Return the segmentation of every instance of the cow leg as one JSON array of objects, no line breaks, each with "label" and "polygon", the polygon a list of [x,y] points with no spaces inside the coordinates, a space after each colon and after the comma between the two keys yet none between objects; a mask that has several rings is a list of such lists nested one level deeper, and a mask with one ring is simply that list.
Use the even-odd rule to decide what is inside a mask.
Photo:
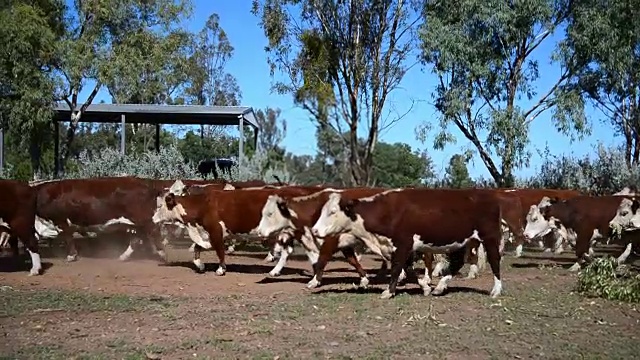
[{"label": "cow leg", "polygon": [[226,271],[225,255],[224,236],[222,226],[220,223],[219,226],[214,226],[213,231],[209,231],[210,237],[210,241],[216,253],[219,260],[219,265],[216,271],[216,275],[221,276],[225,275]]},{"label": "cow leg", "polygon": [[321,283],[324,270],[328,262],[332,257],[334,253],[338,250],[339,236],[328,236],[325,240],[320,247],[319,254],[315,263],[312,263],[312,267],[314,275],[312,279],[306,284],[309,289],[318,287]]},{"label": "cow leg", "polygon": [[12,256],[16,260],[19,256],[19,239],[14,235],[10,234],[8,240],[9,246],[11,250]]},{"label": "cow leg", "polygon": [[202,249],[203,249],[201,246],[197,245],[194,246],[193,255],[193,263],[196,267],[196,272],[199,273],[203,273],[205,269],[205,265],[204,264],[200,258]]},{"label": "cow leg", "polygon": [[576,252],[576,263],[568,271],[574,272],[579,271],[583,263],[589,260],[590,256],[590,234],[586,235],[582,233],[577,234],[576,245],[575,254]]},{"label": "cow leg", "polygon": [[418,283],[423,290],[424,295],[427,296],[431,293],[431,287],[430,287],[432,272],[434,257],[433,253],[429,252],[423,252],[423,260],[425,268],[424,273],[424,278],[418,279]]},{"label": "cow leg", "polygon": [[617,259],[617,263],[618,265],[622,265],[627,259],[630,255],[632,251],[632,242],[629,242],[626,247],[624,251]]},{"label": "cow leg", "polygon": [[431,274],[435,277],[442,276],[443,270],[449,266],[448,261],[446,256],[442,254],[433,254],[434,260],[436,264]]},{"label": "cow leg", "polygon": [[[39,253],[38,241],[35,236],[35,230],[33,221],[29,224],[25,223],[26,220],[19,220],[11,223],[10,225],[16,238],[20,239],[30,256],[32,264],[30,271],[29,276],[39,275],[42,271],[41,257]],[[16,255],[17,253],[17,242],[14,249]]]},{"label": "cow leg", "polygon": [[486,259],[484,248],[481,243],[478,242],[474,244],[467,246],[467,250],[465,256],[466,257],[465,262],[468,262],[470,264],[467,279],[474,279],[478,277],[481,263],[487,260]]},{"label": "cow leg", "polygon": [[353,248],[343,248],[341,250],[347,262],[355,268],[360,277],[360,282],[357,286],[353,283],[354,287],[361,288],[367,288],[369,284],[369,279],[368,281],[367,272],[363,268],[359,261],[358,257]]},{"label": "cow leg", "polygon": [[494,276],[494,285],[489,295],[493,298],[500,296],[502,289],[501,270],[500,272],[501,255],[499,249],[498,243],[498,239],[485,238],[482,246],[483,246],[486,252],[487,261],[491,268],[492,272]]},{"label": "cow leg", "polygon": [[396,295],[396,290],[400,275],[403,269],[406,265],[410,257],[412,251],[413,239],[413,234],[405,242],[401,242],[397,248],[393,253],[391,261],[392,265],[391,272],[391,278],[387,289],[381,294],[381,299],[389,299]]},{"label": "cow leg", "polygon": [[293,251],[293,247],[290,245],[281,245],[280,243],[276,243],[274,247],[274,252],[279,252],[280,256],[277,263],[273,269],[269,273],[269,275],[275,277],[280,275],[282,270],[286,264],[288,257]]},{"label": "cow leg", "polygon": [[77,260],[78,254],[73,235],[63,230],[63,234],[61,234],[64,240],[66,245],[67,251],[66,261],[68,262],[72,262]]},{"label": "cow leg", "polygon": [[465,246],[448,254],[448,260],[449,266],[444,269],[442,276],[436,287],[431,294],[434,295],[441,295],[446,290],[448,286],[448,282],[461,270],[464,265],[464,259],[466,254],[467,248]]}]

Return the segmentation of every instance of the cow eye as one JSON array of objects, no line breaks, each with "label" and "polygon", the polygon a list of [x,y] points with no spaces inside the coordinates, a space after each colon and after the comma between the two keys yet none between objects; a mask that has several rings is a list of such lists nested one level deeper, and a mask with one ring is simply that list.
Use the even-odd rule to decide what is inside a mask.
[{"label": "cow eye", "polygon": [[627,216],[628,215],[628,211],[624,211],[620,214],[623,216]]}]

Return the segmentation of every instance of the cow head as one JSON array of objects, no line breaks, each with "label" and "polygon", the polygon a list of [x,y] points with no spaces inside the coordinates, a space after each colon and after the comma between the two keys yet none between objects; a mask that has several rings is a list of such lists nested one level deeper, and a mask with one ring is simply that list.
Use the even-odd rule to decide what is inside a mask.
[{"label": "cow head", "polygon": [[313,236],[324,237],[340,233],[349,231],[353,222],[358,218],[354,210],[355,200],[346,201],[342,200],[340,193],[332,193],[325,204],[323,205],[320,216],[312,228]]},{"label": "cow head", "polygon": [[276,232],[286,229],[296,229],[292,219],[297,217],[296,213],[288,207],[286,200],[277,195],[269,195],[269,196],[262,210],[262,216],[259,225],[250,232],[263,237],[267,237]]},{"label": "cow head", "polygon": [[[640,214],[637,214],[637,210],[640,208],[640,204],[637,199],[633,199],[623,198],[617,210],[615,216],[609,223],[609,227],[613,236],[620,236],[624,230],[630,231],[640,229]],[[633,220],[636,219],[636,223],[634,226]]]},{"label": "cow head", "polygon": [[549,204],[541,209],[538,205],[531,205],[530,209],[526,217],[526,225],[523,234],[525,239],[529,241],[537,237],[542,237],[557,229],[557,221],[551,217],[545,216],[546,211],[551,204]]},{"label": "cow head", "polygon": [[152,218],[153,223],[157,224],[160,223],[171,222],[175,222],[184,223],[183,217],[187,215],[187,214],[182,204],[178,202],[178,197],[172,193],[168,193],[164,198],[164,201],[158,204],[159,205],[156,210]]}]

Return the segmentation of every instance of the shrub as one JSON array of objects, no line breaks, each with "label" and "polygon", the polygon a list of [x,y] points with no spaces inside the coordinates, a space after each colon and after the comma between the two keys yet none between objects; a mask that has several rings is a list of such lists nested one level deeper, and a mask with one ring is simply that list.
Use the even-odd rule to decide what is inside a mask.
[{"label": "shrub", "polygon": [[595,157],[586,156],[581,159],[569,156],[551,156],[547,148],[544,154],[544,160],[537,175],[525,181],[527,187],[540,188],[573,189],[580,190],[586,193],[596,195],[608,195],[619,191],[626,186],[635,185],[640,181],[640,166],[627,167],[625,162],[623,149],[619,147],[605,147],[599,143]]},{"label": "shrub", "polygon": [[[87,178],[121,176],[133,176],[158,179],[200,179],[201,177],[195,165],[185,160],[181,153],[175,145],[161,148],[160,152],[150,151],[142,153],[121,155],[117,149],[106,148],[99,152],[92,155],[85,151],[81,153],[78,159],[69,164],[63,178]],[[231,168],[231,176],[222,172],[220,177],[230,181],[241,181],[261,179],[268,182],[276,181],[274,175],[284,182],[292,182],[292,179],[286,168],[265,168],[268,159],[265,153],[259,151],[250,158],[245,158],[242,164]],[[39,178],[51,178],[51,175]]]},{"label": "shrub", "polygon": [[599,297],[611,300],[615,300],[636,303],[640,302],[640,274],[631,270],[625,265],[618,266],[615,258],[609,257],[596,259],[578,274],[578,291],[590,297]]}]

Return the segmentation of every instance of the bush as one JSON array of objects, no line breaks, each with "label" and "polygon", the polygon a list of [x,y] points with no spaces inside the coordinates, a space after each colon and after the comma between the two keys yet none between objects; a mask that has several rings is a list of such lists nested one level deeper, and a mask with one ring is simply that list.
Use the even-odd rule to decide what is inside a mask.
[{"label": "bush", "polygon": [[525,181],[527,187],[538,188],[573,189],[579,190],[592,195],[609,195],[619,191],[627,186],[639,184],[640,178],[640,166],[627,167],[624,158],[624,150],[620,147],[605,147],[599,143],[595,158],[587,156],[581,159],[568,156],[551,156],[547,148],[544,154],[544,160],[537,175]]},{"label": "bush", "polygon": [[[121,176],[133,176],[158,179],[201,179],[201,175],[197,171],[197,166],[185,160],[175,144],[167,147],[163,147],[160,152],[150,151],[138,154],[131,154],[121,155],[119,151],[111,148],[106,148],[92,156],[86,151],[82,152],[78,159],[71,162],[62,178],[87,178]],[[280,169],[266,168],[267,155],[259,151],[250,158],[245,158],[242,165],[231,168],[231,177],[226,174],[220,174],[221,178],[231,181],[241,181],[261,179],[268,182],[276,181],[274,175],[284,182],[292,182],[292,179],[286,168]],[[53,177],[51,176],[39,176],[40,180]]]},{"label": "bush", "polygon": [[609,257],[596,259],[578,274],[578,291],[590,297],[600,297],[605,299],[636,303],[640,302],[640,274],[631,270],[625,265],[618,266],[615,258]]}]

